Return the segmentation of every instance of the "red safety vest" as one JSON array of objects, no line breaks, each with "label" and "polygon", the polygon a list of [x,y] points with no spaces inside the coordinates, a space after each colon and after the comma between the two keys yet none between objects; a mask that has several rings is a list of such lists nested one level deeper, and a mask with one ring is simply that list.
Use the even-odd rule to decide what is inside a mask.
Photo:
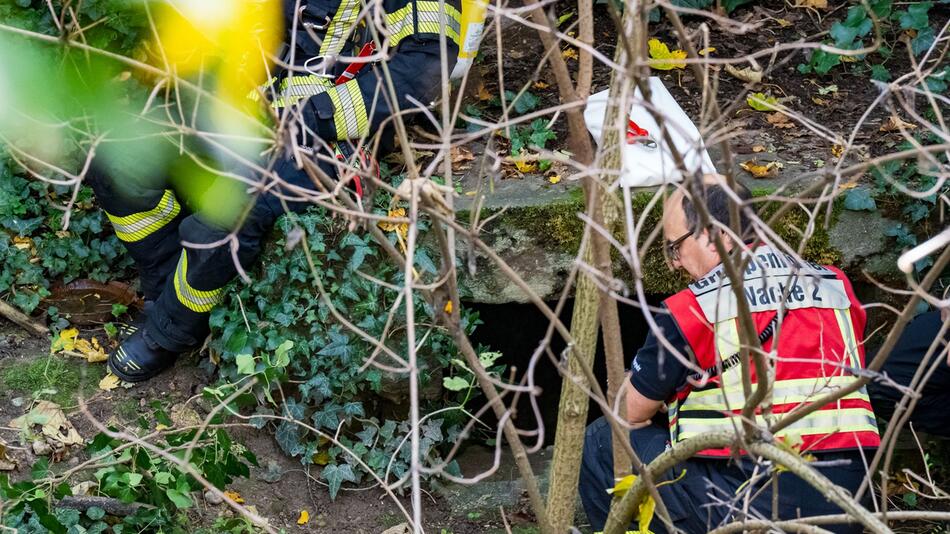
[{"label": "red safety vest", "polygon": [[[866,316],[845,275],[836,268],[797,261],[790,256],[766,246],[758,246],[745,272],[742,289],[758,333],[777,325],[778,346],[773,335],[762,342],[763,349],[768,352],[774,380],[771,395],[773,419],[857,379],[851,370],[864,367],[863,334]],[[673,444],[707,432],[741,427],[741,420],[736,418],[745,402],[738,355],[739,343],[736,300],[730,281],[721,265],[709,274],[666,300],[666,304],[701,368],[708,372],[691,374],[689,383],[675,394],[669,403],[671,439]],[[812,413],[777,433],[776,437],[807,451],[825,451],[877,447],[881,441],[866,388],[862,388]],[[699,456],[721,457],[730,455],[729,449],[704,450]],[[780,322],[774,322],[783,303],[785,312]],[[756,413],[759,424],[768,424],[762,414]],[[751,382],[756,383],[755,369],[750,366]]]}]

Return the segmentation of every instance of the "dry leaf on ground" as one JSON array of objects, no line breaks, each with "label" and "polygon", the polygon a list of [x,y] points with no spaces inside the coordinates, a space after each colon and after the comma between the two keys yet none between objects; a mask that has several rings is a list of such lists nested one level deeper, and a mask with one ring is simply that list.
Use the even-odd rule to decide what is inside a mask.
[{"label": "dry leaf on ground", "polygon": [[530,161],[526,159],[522,158],[514,159],[514,163],[517,170],[522,173],[527,173],[536,172],[538,168],[536,161]]},{"label": "dry leaf on ground", "polygon": [[747,104],[753,109],[759,111],[774,111],[777,109],[778,101],[776,97],[764,94],[764,93],[759,92],[749,94],[747,98]]},{"label": "dry leaf on ground", "polygon": [[298,518],[297,523],[299,525],[304,525],[308,523],[310,519],[309,512],[306,510],[302,510]]},{"label": "dry leaf on ground", "polygon": [[827,0],[796,0],[794,6],[794,7],[805,8],[809,8],[822,10],[827,9],[829,5]]},{"label": "dry leaf on ground", "polygon": [[108,391],[112,390],[116,388],[120,385],[120,379],[115,375],[110,372],[105,376],[101,379],[98,386],[101,390]]},{"label": "dry leaf on ground", "polygon": [[578,53],[576,49],[568,47],[562,51],[562,57],[565,59],[578,59]]},{"label": "dry leaf on ground", "polygon": [[483,83],[479,85],[476,95],[479,101],[486,101],[491,99],[493,95],[488,91]]},{"label": "dry leaf on ground", "polygon": [[832,155],[836,158],[840,158],[843,154],[844,152],[844,148],[842,145],[836,144],[832,147],[831,151]]},{"label": "dry leaf on ground", "polygon": [[917,125],[904,121],[895,115],[891,115],[888,120],[884,122],[880,128],[880,132],[891,132],[903,130],[917,129]]},{"label": "dry leaf on ground", "polygon": [[547,89],[551,85],[543,81],[538,81],[533,84],[533,88],[539,90]]},{"label": "dry leaf on ground", "polygon": [[784,129],[791,128],[795,128],[795,123],[792,122],[788,116],[780,112],[777,112],[766,115],[766,120],[776,128]]},{"label": "dry leaf on ground", "polygon": [[7,455],[7,447],[4,441],[0,439],[0,471],[10,471],[15,469],[17,465],[15,461]]},{"label": "dry leaf on ground", "polygon": [[78,339],[75,341],[74,351],[70,352],[70,355],[77,355],[83,357],[90,363],[96,363],[106,361],[108,356],[98,341],[94,336],[92,340]]},{"label": "dry leaf on ground", "polygon": [[549,177],[548,178],[549,183],[554,184],[558,184],[561,180],[562,179],[560,175],[556,174]]},{"label": "dry leaf on ground", "polygon": [[75,343],[79,333],[78,329],[74,328],[68,328],[62,330],[58,336],[53,341],[50,349],[51,353],[56,353],[62,351],[72,351],[75,347]]},{"label": "dry leaf on ground", "polygon": [[224,492],[224,496],[238,504],[243,504],[245,501],[237,491],[233,491],[229,490]]},{"label": "dry leaf on ground", "polygon": [[450,151],[450,156],[453,170],[458,170],[469,167],[466,163],[474,160],[475,158],[474,154],[468,148],[461,146],[453,146]]},{"label": "dry leaf on ground", "polygon": [[685,60],[687,53],[683,50],[677,50],[671,51],[667,45],[658,39],[654,38],[648,41],[650,59],[649,64],[651,68],[658,70],[671,70],[675,68],[681,69],[685,68]]},{"label": "dry leaf on ground", "polygon": [[740,167],[747,171],[755,178],[770,178],[776,176],[781,165],[774,161],[771,161],[764,164],[760,164],[755,160],[751,160],[741,163],[740,162]]},{"label": "dry leaf on ground", "polygon": [[42,426],[42,434],[51,445],[57,443],[66,446],[82,444],[83,440],[76,430],[66,417],[59,405],[49,401],[41,400],[26,414],[9,422],[9,427],[25,430],[30,430],[35,425]]},{"label": "dry leaf on ground", "polygon": [[761,145],[754,145],[751,150],[755,153],[765,152],[767,150],[765,146]]},{"label": "dry leaf on ground", "polygon": [[730,64],[726,64],[724,68],[732,76],[742,81],[749,83],[760,83],[763,78],[763,72],[750,67],[739,69]]}]

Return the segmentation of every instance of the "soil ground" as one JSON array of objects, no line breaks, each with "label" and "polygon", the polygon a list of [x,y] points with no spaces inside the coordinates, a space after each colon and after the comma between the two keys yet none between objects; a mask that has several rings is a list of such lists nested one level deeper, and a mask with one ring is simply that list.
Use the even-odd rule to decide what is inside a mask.
[{"label": "soil ground", "polygon": [[[18,431],[9,427],[9,421],[28,412],[34,396],[58,402],[81,436],[88,441],[99,432],[79,407],[78,396],[83,395],[90,415],[99,421],[117,428],[137,428],[137,420],[143,415],[151,420],[152,402],[159,399],[165,412],[177,407],[189,407],[200,417],[207,415],[208,407],[201,399],[201,390],[214,380],[197,366],[199,356],[193,355],[178,362],[174,368],[144,384],[107,391],[99,390],[97,386],[105,371],[104,363],[90,364],[78,359],[49,354],[50,340],[27,336],[18,327],[0,319],[0,439],[9,445],[9,455],[17,462],[17,469],[8,473],[13,481],[27,476],[37,457],[18,441]],[[398,507],[378,488],[343,488],[335,501],[331,501],[325,486],[319,480],[319,466],[307,467],[280,452],[271,430],[248,427],[230,430],[231,438],[245,446],[257,456],[261,468],[251,468],[251,478],[236,480],[228,489],[237,492],[276,528],[292,532],[339,532],[377,534],[406,521]],[[457,534],[505,532],[496,506],[486,510],[475,506],[457,506],[435,490],[428,491],[425,506],[426,532]],[[195,527],[211,525],[216,518],[234,514],[224,505],[211,505],[198,497],[190,518]],[[532,532],[533,528],[515,487],[514,506],[506,506],[506,516],[517,532]],[[486,456],[485,447],[473,446],[459,459],[463,472],[474,473],[483,469]],[[65,453],[53,466],[54,471],[87,459],[84,451],[77,449]],[[307,510],[312,519],[304,528],[296,524],[301,510]],[[94,336],[105,339],[104,333],[83,330],[83,337]],[[268,473],[280,472],[279,480],[272,482],[265,481]],[[515,477],[507,470],[489,481]],[[409,511],[409,499],[401,498],[402,505]]]}]

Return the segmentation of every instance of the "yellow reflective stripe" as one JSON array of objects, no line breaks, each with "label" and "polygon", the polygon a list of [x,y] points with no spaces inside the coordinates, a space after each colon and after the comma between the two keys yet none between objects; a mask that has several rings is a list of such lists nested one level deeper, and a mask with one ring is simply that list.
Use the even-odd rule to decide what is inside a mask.
[{"label": "yellow reflective stripe", "polygon": [[835,314],[847,354],[851,367],[858,368],[862,367],[858,345],[855,337],[853,325],[850,314],[849,309],[835,309]]},{"label": "yellow reflective stripe", "polygon": [[193,311],[200,313],[208,312],[222,299],[224,287],[209,291],[197,290],[189,285],[187,279],[187,252],[183,250],[174,275],[174,285],[178,299],[182,304]]},{"label": "yellow reflective stripe", "polygon": [[354,25],[358,16],[360,7],[360,0],[342,0],[337,10],[327,28],[324,39],[321,45],[319,54],[322,56],[336,56],[341,52]]},{"label": "yellow reflective stripe", "polygon": [[[773,383],[773,396],[788,394],[805,395],[810,394],[814,395],[827,393],[832,390],[847,386],[857,378],[851,375],[839,375],[836,376],[779,380]],[[692,391],[684,402],[688,404],[691,399],[699,399],[717,396],[722,396],[724,389],[731,400],[735,394],[743,394],[743,390],[740,386],[729,388],[718,388],[699,391]]]},{"label": "yellow reflective stripe", "polygon": [[390,45],[394,47],[404,38],[414,33],[413,16],[413,5],[410,1],[410,3],[394,12],[386,14],[386,25],[389,32]]},{"label": "yellow reflective stripe", "polygon": [[166,189],[157,206],[150,210],[125,216],[117,216],[105,213],[114,226],[117,237],[121,240],[127,242],[136,242],[157,231],[173,220],[179,214],[181,207],[175,198],[174,193]]},{"label": "yellow reflective stripe", "polygon": [[333,87],[333,83],[330,79],[313,75],[307,76],[295,76],[287,78],[281,83],[280,92],[280,96],[271,104],[273,108],[282,108],[293,104],[302,99],[317,95],[325,92],[329,89]]},{"label": "yellow reflective stripe", "polygon": [[[849,408],[846,409],[821,410],[810,414],[777,433],[776,437],[812,435],[827,435],[836,433],[870,431],[877,432],[876,420],[872,411],[867,408]],[[703,419],[696,418],[684,419],[681,412],[679,423],[679,429],[678,440],[681,441],[701,434],[728,429],[741,424],[741,419],[732,417]],[[756,415],[756,424],[764,426],[765,422],[763,415]]]},{"label": "yellow reflective stripe", "polygon": [[327,92],[334,106],[334,121],[338,139],[342,140],[362,138],[369,134],[369,126],[366,108],[357,80],[352,80],[344,84],[328,89]]},{"label": "yellow reflective stripe", "polygon": [[[440,34],[444,32],[447,38],[460,45],[461,21],[461,15],[457,9],[450,4],[427,0],[423,1],[412,2],[394,12],[386,14],[386,22],[389,33],[390,46],[395,47],[404,38],[415,33],[423,33]],[[416,26],[414,18],[418,20],[418,26]]]},{"label": "yellow reflective stripe", "polygon": [[434,33],[438,34],[444,31],[447,37],[457,44],[460,44],[461,22],[461,15],[455,7],[447,3],[441,4],[435,1],[421,0],[416,2],[417,9],[418,33]]},{"label": "yellow reflective stripe", "polygon": [[[694,402],[685,402],[679,411],[688,418],[688,411],[709,410],[723,412],[740,409],[744,404],[744,400],[740,391],[738,394],[728,396],[728,403],[720,396],[698,399]],[[815,392],[800,393],[793,391],[780,391],[773,395],[772,405],[801,404],[814,400],[821,394],[829,393],[839,388],[831,388]],[[870,402],[866,393],[859,390],[844,396],[841,400],[862,400]]]}]

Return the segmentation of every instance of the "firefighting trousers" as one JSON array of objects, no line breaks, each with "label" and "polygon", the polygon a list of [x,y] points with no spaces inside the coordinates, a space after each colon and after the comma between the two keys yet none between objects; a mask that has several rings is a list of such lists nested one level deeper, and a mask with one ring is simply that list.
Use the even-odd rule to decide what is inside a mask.
[{"label": "firefighting trousers", "polygon": [[[260,253],[262,241],[284,210],[301,211],[310,204],[299,202],[282,203],[274,193],[264,193],[255,198],[247,216],[234,235],[236,242],[228,239],[234,229],[216,225],[197,213],[191,213],[170,186],[170,180],[152,179],[138,183],[120,183],[94,164],[88,177],[97,199],[139,269],[141,288],[145,298],[155,302],[148,314],[146,327],[155,341],[168,350],[182,352],[197,347],[208,334],[208,314],[222,298],[225,287],[237,274],[236,259],[244,269],[250,268]],[[273,169],[284,181],[294,186],[313,188],[311,179],[290,160],[279,160]],[[321,162],[321,168],[330,176],[336,176],[332,165]]]},{"label": "firefighting trousers", "polygon": [[[679,464],[659,477],[655,482],[668,481],[657,489],[676,528],[688,534],[702,534],[739,517],[745,507],[745,497],[749,496],[748,519],[772,519],[773,488],[771,475],[763,475],[763,466],[756,467],[746,456],[736,460],[693,458]],[[606,490],[615,486],[610,425],[602,416],[586,429],[579,483],[579,492],[583,506],[593,531],[601,531],[609,514],[612,496]],[[781,519],[844,513],[841,509],[800,478],[790,472],[778,474],[777,517]],[[820,473],[853,494],[858,488],[865,474],[864,464],[859,451],[815,453],[817,459],[813,464]],[[629,432],[631,445],[643,463],[648,463],[664,452],[669,445],[669,431],[657,424]],[[833,532],[860,533],[864,529],[856,525],[821,525]],[[649,528],[656,534],[668,532],[661,519],[655,515]]]}]

